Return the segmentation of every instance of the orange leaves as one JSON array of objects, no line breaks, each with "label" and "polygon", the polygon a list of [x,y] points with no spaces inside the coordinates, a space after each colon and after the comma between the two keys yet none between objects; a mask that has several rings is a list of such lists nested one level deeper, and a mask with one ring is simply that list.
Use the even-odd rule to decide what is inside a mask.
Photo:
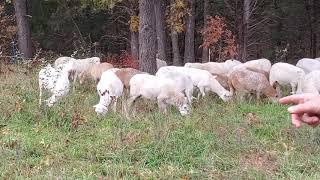
[{"label": "orange leaves", "polygon": [[213,17],[208,17],[208,21],[207,26],[202,29],[201,32],[202,36],[204,37],[204,41],[201,47],[209,47],[214,44],[218,42],[222,37],[223,34],[225,30],[226,25],[224,21],[225,21],[224,18],[217,16]]},{"label": "orange leaves", "polygon": [[237,54],[237,49],[235,39],[235,37],[229,29],[228,31],[225,21],[226,20],[222,17],[217,16],[213,17],[209,16],[208,19],[207,26],[202,29],[201,33],[203,37],[203,44],[199,47],[203,47],[212,48],[210,49],[216,50],[217,56],[225,58],[234,58]]}]

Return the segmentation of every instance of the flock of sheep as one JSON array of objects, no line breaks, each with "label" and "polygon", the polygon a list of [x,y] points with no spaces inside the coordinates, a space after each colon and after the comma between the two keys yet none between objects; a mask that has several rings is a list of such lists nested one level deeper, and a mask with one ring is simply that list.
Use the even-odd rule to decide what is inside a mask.
[{"label": "flock of sheep", "polygon": [[280,62],[272,65],[270,61],[266,59],[253,60],[243,63],[236,60],[227,60],[221,63],[216,62],[200,63],[186,63],[184,67],[174,66],[167,66],[165,61],[157,59],[157,73],[153,75],[131,68],[114,68],[112,64],[106,63],[100,63],[100,59],[96,57],[84,59],[76,59],[69,57],[61,57],[55,60],[54,67],[49,64],[40,70],[39,75],[39,107],[42,103],[42,93],[43,89],[47,90],[51,93],[51,97],[46,100],[46,104],[50,107],[60,99],[66,96],[70,90],[71,78],[75,83],[78,77],[80,84],[87,80],[94,81],[97,85],[97,92],[100,98],[99,103],[93,106],[97,114],[104,115],[108,112],[108,107],[112,105],[115,112],[119,98],[122,98],[122,111],[129,115],[137,98],[141,97],[147,99],[156,100],[160,110],[166,113],[166,105],[174,105],[182,115],[187,115],[191,109],[194,91],[195,89],[199,90],[197,98],[205,96],[207,92],[212,92],[218,95],[223,101],[227,101],[236,95],[242,97],[247,94],[255,94],[259,100],[262,95],[274,101],[281,96],[281,86],[290,85],[292,94],[299,93],[310,93],[319,94],[320,88],[320,59],[310,59],[306,58],[299,60],[296,66],[286,63]]}]

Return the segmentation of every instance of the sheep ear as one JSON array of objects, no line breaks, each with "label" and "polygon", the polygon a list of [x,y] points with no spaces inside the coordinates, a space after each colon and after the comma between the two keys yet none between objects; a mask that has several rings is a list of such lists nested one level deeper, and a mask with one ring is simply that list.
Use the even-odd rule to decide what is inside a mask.
[{"label": "sheep ear", "polygon": [[93,108],[95,108],[99,105],[94,105]]},{"label": "sheep ear", "polygon": [[217,78],[217,75],[212,75],[213,78]]}]

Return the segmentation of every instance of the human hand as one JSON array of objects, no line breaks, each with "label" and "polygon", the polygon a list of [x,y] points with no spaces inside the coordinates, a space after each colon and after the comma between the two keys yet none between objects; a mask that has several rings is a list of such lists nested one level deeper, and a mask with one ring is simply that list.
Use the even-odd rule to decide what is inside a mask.
[{"label": "human hand", "polygon": [[294,95],[282,98],[278,101],[282,104],[295,104],[295,106],[292,106],[288,108],[289,113],[291,113],[291,116],[292,122],[297,128],[301,127],[301,123],[305,123],[313,127],[315,127],[320,124],[320,96],[312,94],[301,94],[297,95]]}]

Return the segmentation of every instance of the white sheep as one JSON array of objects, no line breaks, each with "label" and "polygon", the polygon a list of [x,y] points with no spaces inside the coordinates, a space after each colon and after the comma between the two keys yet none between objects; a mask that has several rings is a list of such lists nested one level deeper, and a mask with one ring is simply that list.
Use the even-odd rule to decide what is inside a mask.
[{"label": "white sheep", "polygon": [[39,75],[39,107],[41,106],[42,100],[42,93],[43,89],[48,90],[52,94],[50,98],[46,101],[48,106],[50,107],[59,99],[67,95],[69,91],[70,86],[69,83],[69,77],[71,68],[69,63],[66,64],[58,65],[56,69],[48,65],[44,68],[40,70]]},{"label": "white sheep", "polygon": [[306,74],[307,74],[315,70],[320,70],[320,61],[315,59],[306,58],[302,58],[304,59],[299,60],[296,65],[298,67],[304,70]]},{"label": "white sheep", "polygon": [[167,65],[166,61],[156,58],[157,69],[158,69],[164,66],[168,66]]},{"label": "white sheep", "polygon": [[161,68],[157,71],[156,76],[159,77],[171,79],[175,82],[176,89],[177,88],[180,92],[184,92],[187,98],[190,105],[192,104],[193,85],[193,84],[189,82],[193,82],[192,81],[190,77],[178,72],[167,71],[165,68]]},{"label": "white sheep", "polygon": [[302,82],[298,88],[297,93],[311,93],[319,95],[320,89],[320,70],[315,70],[306,75]]},{"label": "white sheep", "polygon": [[[190,77],[192,81],[191,83],[199,89],[202,96],[203,97],[205,96],[205,92],[207,91],[211,91],[217,94],[224,101],[228,101],[231,97],[231,93],[221,86],[221,85],[215,78],[215,76],[211,75],[208,71],[194,68],[183,67],[171,66],[167,66],[165,67],[161,67],[167,70],[168,71],[181,73],[185,75]],[[198,98],[200,95],[199,93]]]},{"label": "white sheep", "polygon": [[113,102],[113,110],[116,111],[117,101],[119,97],[123,94],[123,84],[121,81],[114,72],[114,69],[110,69],[102,73],[101,79],[100,80],[97,86],[97,91],[100,98],[99,102],[98,104],[93,106],[95,108],[95,112],[99,115],[104,115],[107,113],[109,105]]},{"label": "white sheep", "polygon": [[280,90],[278,85],[291,85],[291,94],[295,94],[296,93],[296,89],[299,83],[300,85],[305,75],[305,72],[300,68],[290,64],[286,63],[280,63],[273,64],[270,70],[269,81],[270,81],[270,85],[274,87],[276,85],[277,87],[278,95],[280,95]]},{"label": "white sheep", "polygon": [[145,74],[135,74],[131,79],[129,83],[130,87],[130,97],[128,100],[128,108],[132,109],[131,108],[136,99],[141,96],[146,99],[152,100],[156,99],[160,110],[166,112],[166,108],[167,104],[175,106],[179,111],[181,115],[187,115],[189,111],[189,107],[187,98],[179,90],[175,88],[175,82],[170,79],[157,77],[153,75]]}]

